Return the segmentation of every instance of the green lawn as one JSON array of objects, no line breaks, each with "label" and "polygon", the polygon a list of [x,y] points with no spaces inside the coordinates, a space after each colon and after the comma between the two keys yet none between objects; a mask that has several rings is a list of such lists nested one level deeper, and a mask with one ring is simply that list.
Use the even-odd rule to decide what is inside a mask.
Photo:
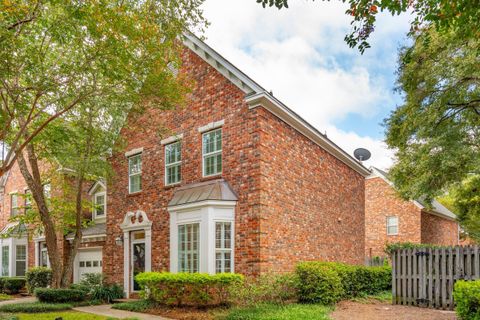
[{"label": "green lawn", "polygon": [[117,318],[108,317],[73,311],[66,311],[62,312],[58,312],[40,313],[30,314],[20,313],[10,317],[7,316],[3,318],[0,315],[0,319],[3,320],[3,319],[8,320],[12,319],[19,320],[54,320],[60,317],[64,320],[117,320]]},{"label": "green lawn", "polygon": [[328,314],[332,311],[332,309],[323,305],[307,304],[292,304],[283,306],[277,305],[266,304],[264,305],[260,305],[256,307],[244,308],[234,308],[230,310],[225,314],[219,314],[216,318],[219,320],[329,320]]}]

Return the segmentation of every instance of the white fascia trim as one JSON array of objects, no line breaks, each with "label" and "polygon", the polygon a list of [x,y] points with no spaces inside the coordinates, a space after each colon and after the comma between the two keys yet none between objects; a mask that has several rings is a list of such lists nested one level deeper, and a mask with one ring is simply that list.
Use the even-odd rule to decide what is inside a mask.
[{"label": "white fascia trim", "polygon": [[234,84],[247,94],[264,91],[259,85],[247,76],[200,39],[191,33],[188,32],[183,35],[183,43],[205,61]]},{"label": "white fascia trim", "polygon": [[204,126],[198,128],[198,132],[202,133],[219,128],[223,126],[224,125],[224,121],[223,119],[215,122],[212,122]]},{"label": "white fascia trim", "polygon": [[143,147],[139,148],[137,148],[130,150],[126,152],[125,153],[125,157],[128,157],[139,154],[143,152]]},{"label": "white fascia trim", "polygon": [[93,195],[97,193],[95,192],[94,192],[99,186],[103,188],[106,191],[104,191],[106,194],[107,188],[104,182],[100,181],[98,181],[89,189],[88,193],[89,195]]},{"label": "white fascia trim", "polygon": [[181,134],[175,135],[161,140],[161,145],[164,145],[172,143],[177,141],[183,139],[183,133]]},{"label": "white fascia trim", "polygon": [[303,119],[290,110],[279,101],[265,92],[246,97],[246,101],[251,109],[261,106],[268,110],[302,134],[311,140],[351,168],[360,173],[363,177],[367,177],[371,172],[356,160],[350,156],[343,150],[325,137]]},{"label": "white fascia trim", "polygon": [[174,206],[170,206],[166,208],[170,212],[188,210],[209,206],[224,207],[235,207],[237,202],[238,201],[212,200],[206,200],[202,201],[190,203]]}]

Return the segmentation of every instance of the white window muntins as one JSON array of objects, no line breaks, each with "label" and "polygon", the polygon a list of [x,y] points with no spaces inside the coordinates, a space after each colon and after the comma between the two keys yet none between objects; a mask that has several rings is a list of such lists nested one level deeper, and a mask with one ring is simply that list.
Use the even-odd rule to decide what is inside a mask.
[{"label": "white window muntins", "polygon": [[97,218],[104,218],[106,213],[106,192],[99,192],[94,194],[94,200],[93,198],[94,206],[93,212],[94,214],[94,219]]},{"label": "white window muntins", "polygon": [[30,209],[32,204],[31,200],[32,194],[31,196],[31,191],[28,189],[26,189],[25,192],[25,209],[24,207],[25,213],[26,213],[28,209]]},{"label": "white window muntins", "polygon": [[15,258],[15,264],[16,276],[25,276],[26,268],[26,264],[27,254],[26,245],[16,245]]},{"label": "white window muntins", "polygon": [[12,217],[17,215],[18,213],[18,195],[16,194],[12,194],[10,195],[11,203],[11,208],[10,212]]},{"label": "white window muntins", "polygon": [[398,217],[396,216],[388,216],[387,218],[386,225],[387,231],[387,235],[398,235],[398,223],[399,225]]},{"label": "white window muntins", "polygon": [[232,235],[231,231],[232,227],[232,222],[216,222],[215,227],[215,255],[216,273],[226,273],[231,272],[232,250]]},{"label": "white window muntins", "polygon": [[192,223],[188,224],[184,224],[178,225],[178,272],[188,272],[193,273],[199,271],[199,244],[200,240],[199,227],[199,223]]},{"label": "white window muntins", "polygon": [[39,266],[45,267],[49,267],[50,265],[47,247],[45,242],[42,242],[41,241],[39,251],[40,249],[39,256]]},{"label": "white window muntins", "polygon": [[179,183],[181,180],[181,140],[176,142],[172,143],[165,146],[165,184],[168,185]]},{"label": "white window muntins", "polygon": [[[231,201],[206,201],[206,202],[169,207],[170,219],[170,272],[197,272],[214,274],[218,272],[234,272],[234,220],[235,202]],[[217,236],[217,225],[221,230],[218,238]],[[220,263],[220,270],[217,270],[217,263]],[[217,246],[217,238],[220,240]],[[198,242],[198,246],[192,244]]]},{"label": "white window muntins", "polygon": [[220,174],[222,171],[222,128],[203,133],[202,138],[202,144],[203,166],[203,177],[210,176]]},{"label": "white window muntins", "polygon": [[2,276],[9,276],[9,269],[10,251],[10,246],[8,245],[3,245],[1,255],[2,253]]},{"label": "white window muntins", "polygon": [[129,188],[129,193],[133,193],[141,191],[142,186],[141,183],[142,163],[142,159],[141,154],[137,154],[129,157],[128,156]]}]

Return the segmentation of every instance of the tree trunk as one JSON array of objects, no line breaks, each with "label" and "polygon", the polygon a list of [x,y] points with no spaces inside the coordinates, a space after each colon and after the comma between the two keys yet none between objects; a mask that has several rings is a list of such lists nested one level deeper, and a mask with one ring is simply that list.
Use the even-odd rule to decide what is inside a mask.
[{"label": "tree trunk", "polygon": [[[48,254],[52,271],[52,287],[60,287],[61,285],[63,263],[58,249],[57,236],[54,223],[51,217],[46,201],[37,160],[34,148],[30,143],[26,148],[28,156],[28,166],[22,153],[20,153],[18,158],[17,158],[20,170],[37,205],[41,222],[42,222]],[[31,173],[29,170],[30,166]]]}]

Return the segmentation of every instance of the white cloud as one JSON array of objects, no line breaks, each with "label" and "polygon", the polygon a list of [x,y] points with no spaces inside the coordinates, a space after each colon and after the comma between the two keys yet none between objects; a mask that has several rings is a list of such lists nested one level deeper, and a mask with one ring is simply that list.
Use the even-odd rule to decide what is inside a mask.
[{"label": "white cloud", "polygon": [[[334,126],[335,122],[353,114],[367,119],[374,118],[383,106],[393,106],[394,102],[392,92],[393,83],[388,83],[385,71],[393,72],[396,61],[396,50],[399,42],[391,37],[397,37],[407,28],[406,17],[380,17],[377,30],[371,40],[372,48],[363,56],[347,46],[343,39],[349,31],[349,17],[344,14],[348,5],[339,1],[319,2],[291,0],[289,10],[279,10],[272,8],[263,9],[255,0],[207,0],[204,6],[205,14],[212,24],[206,33],[208,43],[239,68],[258,82],[322,132],[327,131],[334,142],[351,154],[356,147],[366,147],[372,151],[372,164],[385,168],[391,164],[391,153],[387,150],[379,137],[363,137],[348,128],[340,129]],[[378,118],[371,124],[377,126]]]}]

